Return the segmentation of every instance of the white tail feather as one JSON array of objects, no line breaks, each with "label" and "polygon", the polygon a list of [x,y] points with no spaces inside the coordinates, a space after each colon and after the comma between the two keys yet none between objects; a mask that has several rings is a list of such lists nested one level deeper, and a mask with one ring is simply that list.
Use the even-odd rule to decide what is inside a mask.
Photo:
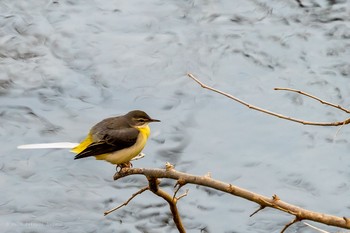
[{"label": "white tail feather", "polygon": [[66,148],[71,149],[79,145],[79,143],[63,142],[59,142],[55,143],[46,143],[32,144],[20,145],[16,148],[21,149],[59,149]]}]

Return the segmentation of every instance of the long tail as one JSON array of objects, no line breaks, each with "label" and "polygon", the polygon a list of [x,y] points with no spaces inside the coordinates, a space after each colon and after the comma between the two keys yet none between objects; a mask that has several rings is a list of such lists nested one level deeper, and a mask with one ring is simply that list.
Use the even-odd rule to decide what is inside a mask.
[{"label": "long tail", "polygon": [[21,149],[59,149],[66,148],[71,149],[79,145],[79,143],[65,142],[58,142],[54,143],[48,143],[30,144],[20,145],[16,148]]}]

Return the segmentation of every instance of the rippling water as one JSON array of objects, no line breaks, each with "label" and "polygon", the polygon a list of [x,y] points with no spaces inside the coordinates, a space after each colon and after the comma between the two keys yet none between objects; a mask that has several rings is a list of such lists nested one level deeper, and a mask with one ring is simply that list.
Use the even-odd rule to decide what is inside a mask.
[{"label": "rippling water", "polygon": [[[267,196],[278,195],[282,200],[313,210],[339,216],[349,216],[350,202],[349,196],[350,170],[348,137],[350,133],[346,125],[337,134],[337,128],[304,126],[259,113],[201,88],[186,76],[186,72],[192,72],[204,82],[258,106],[294,117],[312,121],[341,121],[347,118],[346,114],[295,94],[273,91],[273,87],[280,86],[300,89],[349,108],[350,87],[349,83],[350,71],[350,2],[337,0],[333,5],[321,0],[302,1],[306,7],[300,8],[296,1],[228,1],[91,1],[2,0],[0,4],[0,134],[2,142],[0,169],[0,226],[4,232],[176,232],[167,205],[160,199],[147,192],[136,198],[127,206],[105,217],[102,212],[126,201],[132,193],[147,184],[143,177],[129,177],[117,182],[112,180],[115,168],[106,162],[87,159],[74,161],[72,154],[65,150],[42,150],[20,151],[15,148],[18,144],[81,140],[92,125],[104,118],[125,113],[134,109],[141,109],[163,122],[152,125],[152,137],[144,151],[147,157],[134,163],[135,167],[163,167],[166,161],[173,163],[178,170],[200,175],[211,172],[213,178],[228,182]],[[258,206],[242,199],[195,186],[188,186],[189,194],[178,203],[186,229],[190,232],[278,232],[293,218],[268,208],[251,218],[248,217]],[[290,228],[290,232],[315,232],[300,223]],[[164,181],[169,192],[173,183]],[[335,233],[335,228],[320,226]]]}]

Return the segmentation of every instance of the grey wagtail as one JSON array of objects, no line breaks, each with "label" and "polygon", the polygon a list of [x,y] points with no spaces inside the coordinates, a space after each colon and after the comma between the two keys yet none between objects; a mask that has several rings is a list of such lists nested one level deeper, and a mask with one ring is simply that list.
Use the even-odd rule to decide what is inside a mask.
[{"label": "grey wagtail", "polygon": [[160,122],[160,120],[153,119],[143,111],[135,110],[124,115],[105,119],[93,126],[86,137],[78,146],[74,147],[71,151],[77,154],[74,159],[79,159],[91,156],[95,156],[96,160],[105,160],[111,163],[119,166],[120,165],[129,164],[132,159],[140,154],[143,149],[150,134],[150,129],[148,124],[152,122]]}]

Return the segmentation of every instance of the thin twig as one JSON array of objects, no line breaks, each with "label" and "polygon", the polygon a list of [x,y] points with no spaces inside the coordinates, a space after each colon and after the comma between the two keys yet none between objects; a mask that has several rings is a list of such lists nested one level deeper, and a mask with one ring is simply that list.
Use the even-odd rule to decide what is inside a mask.
[{"label": "thin twig", "polygon": [[124,206],[125,206],[134,198],[138,195],[149,189],[148,185],[147,187],[145,187],[141,189],[137,192],[132,195],[127,201],[120,205],[114,208],[104,212],[104,216],[105,216],[119,209]]},{"label": "thin twig", "polygon": [[254,216],[254,215],[265,208],[267,206],[261,205],[259,205],[261,206],[248,217],[250,217]]},{"label": "thin twig", "polygon": [[295,223],[300,221],[300,219],[296,217],[296,218],[289,223],[285,225],[286,226],[282,229],[281,233],[284,233],[287,228],[288,228]]},{"label": "thin twig", "polygon": [[288,88],[277,87],[273,89],[276,90],[280,90],[294,92],[308,97],[318,101],[323,104],[336,108],[343,111],[347,113],[350,113],[350,110],[343,107],[339,105],[328,102],[321,99],[315,96],[305,92],[299,90]]},{"label": "thin twig", "polygon": [[176,198],[177,200],[177,201],[184,197],[188,195],[189,189],[186,189],[185,193],[184,193]]},{"label": "thin twig", "polygon": [[179,190],[181,189],[182,185],[181,185],[177,183],[175,184],[178,184],[174,187],[178,186],[177,187],[174,192],[173,197],[173,199],[176,199],[176,196]]},{"label": "thin twig", "polygon": [[180,179],[179,179],[174,186],[174,188],[176,188],[173,195],[173,199],[175,199],[178,192],[186,183],[186,182]]},{"label": "thin twig", "polygon": [[334,142],[336,138],[341,129],[343,128],[345,124],[344,124],[340,126],[337,130],[335,134],[334,135],[333,140]]},{"label": "thin twig", "polygon": [[241,100],[234,96],[214,88],[206,85],[203,83],[192,74],[188,73],[187,75],[196,82],[203,88],[207,89],[225,96],[249,108],[258,111],[277,117],[283,119],[299,123],[306,125],[323,126],[337,126],[350,123],[350,118],[345,119],[344,121],[338,122],[316,122],[306,121],[286,116],[258,107],[255,106]]}]

